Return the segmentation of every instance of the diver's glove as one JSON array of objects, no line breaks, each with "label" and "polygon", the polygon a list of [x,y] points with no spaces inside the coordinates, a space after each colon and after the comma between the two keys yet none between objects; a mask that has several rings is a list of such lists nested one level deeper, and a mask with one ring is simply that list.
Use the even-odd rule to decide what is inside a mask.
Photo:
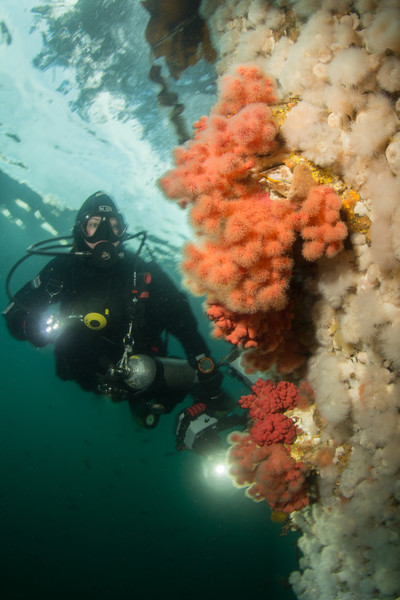
[{"label": "diver's glove", "polygon": [[177,450],[191,449],[195,449],[200,439],[204,438],[205,434],[214,430],[218,423],[217,419],[211,416],[206,413],[206,405],[200,401],[180,411],[177,416],[176,427],[176,446]]}]

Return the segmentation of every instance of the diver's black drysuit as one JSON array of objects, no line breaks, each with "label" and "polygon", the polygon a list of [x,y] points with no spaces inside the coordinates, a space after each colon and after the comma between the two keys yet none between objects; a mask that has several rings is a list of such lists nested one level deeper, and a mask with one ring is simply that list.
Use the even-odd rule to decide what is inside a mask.
[{"label": "diver's black drysuit", "polygon": [[[186,298],[155,262],[147,263],[130,252],[124,251],[123,255],[110,268],[98,268],[89,258],[71,255],[58,256],[49,263],[35,279],[25,285],[15,296],[4,312],[10,333],[19,340],[28,340],[39,347],[54,341],[57,375],[63,380],[75,380],[82,388],[96,392],[107,377],[108,368],[120,360],[124,351],[124,339],[132,322],[133,353],[147,355],[152,357],[167,356],[167,341],[164,335],[170,333],[180,341],[190,362],[195,370],[196,357],[203,354],[209,355],[207,344],[198,331],[196,322]],[[118,385],[110,395],[113,400],[127,399],[133,405],[150,396],[161,398],[167,413],[187,394],[163,388],[162,379],[149,390],[134,394],[128,390],[125,397]],[[50,306],[58,303],[60,308],[59,320],[61,324],[61,332],[54,339],[46,332],[45,317],[55,310]],[[221,376],[216,372],[209,382],[199,385],[200,392],[206,390],[205,396],[213,396],[221,383]],[[107,322],[102,329],[92,329],[98,323],[91,313],[97,313],[104,316]]]}]

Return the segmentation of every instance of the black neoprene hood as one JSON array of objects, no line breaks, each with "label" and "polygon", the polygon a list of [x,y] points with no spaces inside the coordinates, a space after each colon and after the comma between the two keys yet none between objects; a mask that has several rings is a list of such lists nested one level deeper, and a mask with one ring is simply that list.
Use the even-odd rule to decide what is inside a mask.
[{"label": "black neoprene hood", "polygon": [[[73,235],[75,243],[75,248],[80,251],[87,251],[88,247],[84,240],[84,236],[82,232],[82,225],[86,217],[95,215],[107,217],[113,217],[121,219],[121,230],[123,227],[125,232],[126,227],[115,203],[108,195],[101,191],[97,191],[86,199],[78,212],[73,230]],[[114,241],[123,241],[122,236],[121,239],[117,239]]]},{"label": "black neoprene hood", "polygon": [[104,192],[98,191],[93,194],[87,198],[79,210],[77,216],[76,223],[81,223],[84,218],[87,214],[96,215],[103,215],[105,216],[110,215],[110,217],[112,213],[118,213],[118,209],[112,199],[106,194]]}]

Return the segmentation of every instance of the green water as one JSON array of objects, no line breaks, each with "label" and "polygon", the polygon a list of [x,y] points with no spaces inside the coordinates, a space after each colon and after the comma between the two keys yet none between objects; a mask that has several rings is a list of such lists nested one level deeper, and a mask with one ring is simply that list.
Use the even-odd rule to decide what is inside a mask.
[{"label": "green water", "polygon": [[[126,404],[113,405],[107,399],[84,393],[72,382],[62,382],[54,375],[54,361],[50,347],[40,350],[10,337],[1,319],[1,367],[2,387],[0,407],[0,562],[2,598],[9,600],[39,599],[43,600],[158,598],[166,595],[176,598],[241,598],[256,594],[260,598],[294,600],[294,594],[285,582],[291,570],[296,568],[295,534],[280,536],[281,526],[271,522],[269,508],[263,503],[255,504],[230,484],[215,488],[204,477],[200,458],[191,452],[177,453],[174,448],[174,415],[163,416],[156,430],[146,431],[133,424]],[[3,259],[1,270],[1,306],[6,304],[4,283],[7,272],[32,239],[32,234],[1,218]],[[225,378],[229,391],[238,397],[248,390],[235,379]],[[198,303],[197,310],[203,331],[209,330]],[[1,192],[3,200],[14,191],[3,186]],[[29,264],[19,278],[28,278]],[[20,280],[16,274],[14,288]]]}]

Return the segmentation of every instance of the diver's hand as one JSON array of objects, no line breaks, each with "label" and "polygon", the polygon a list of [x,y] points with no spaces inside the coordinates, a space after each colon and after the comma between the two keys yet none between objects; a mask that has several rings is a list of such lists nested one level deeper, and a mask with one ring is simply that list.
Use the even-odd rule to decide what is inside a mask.
[{"label": "diver's hand", "polygon": [[222,409],[225,403],[226,396],[225,392],[218,387],[206,388],[200,386],[196,394],[197,401],[205,404],[207,409],[213,411],[220,409]]},{"label": "diver's hand", "polygon": [[179,451],[187,448],[191,449],[195,436],[195,432],[191,437],[189,442],[187,435],[192,423],[194,423],[199,417],[205,413],[206,407],[204,403],[198,402],[180,411],[177,416],[176,425],[176,447]]},{"label": "diver's hand", "polygon": [[197,400],[207,405],[207,409],[216,410],[224,404],[225,394],[221,389],[221,386],[223,378],[222,374],[216,367],[211,374],[199,374],[198,378],[199,380],[199,384],[196,396]]}]

